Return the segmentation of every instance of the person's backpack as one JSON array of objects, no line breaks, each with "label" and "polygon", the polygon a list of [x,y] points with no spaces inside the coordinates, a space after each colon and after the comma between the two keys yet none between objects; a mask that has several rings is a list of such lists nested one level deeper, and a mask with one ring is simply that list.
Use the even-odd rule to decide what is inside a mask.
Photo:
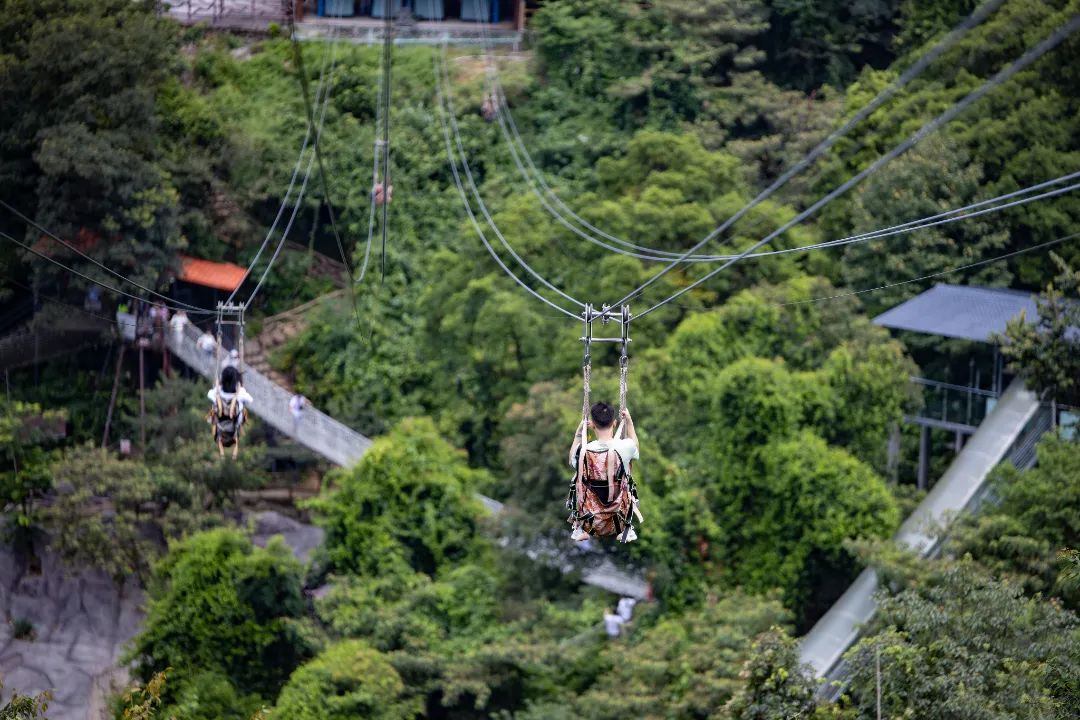
[{"label": "person's backpack", "polygon": [[214,406],[213,413],[215,440],[220,441],[224,447],[230,447],[235,443],[239,431],[242,409],[236,396],[226,402],[218,392]]},{"label": "person's backpack", "polygon": [[581,453],[569,503],[571,507],[571,523],[580,522],[583,530],[591,535],[598,537],[622,535],[630,525],[635,491],[632,478],[623,463],[620,455],[614,450],[586,450]]}]

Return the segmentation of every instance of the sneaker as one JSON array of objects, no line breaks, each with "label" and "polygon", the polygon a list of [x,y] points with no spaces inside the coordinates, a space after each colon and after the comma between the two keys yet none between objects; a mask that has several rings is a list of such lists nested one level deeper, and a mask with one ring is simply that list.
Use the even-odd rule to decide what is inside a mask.
[{"label": "sneaker", "polygon": [[578,542],[589,539],[589,534],[584,531],[579,525],[575,525],[573,531],[571,535],[571,539]]},{"label": "sneaker", "polygon": [[626,533],[625,538],[620,535],[620,541],[627,543],[634,541],[638,538],[637,534],[633,527],[631,526]]}]

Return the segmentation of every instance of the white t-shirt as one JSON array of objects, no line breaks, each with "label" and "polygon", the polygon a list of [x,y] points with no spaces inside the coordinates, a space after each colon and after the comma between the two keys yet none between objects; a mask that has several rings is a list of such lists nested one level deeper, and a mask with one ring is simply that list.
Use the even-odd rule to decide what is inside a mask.
[{"label": "white t-shirt", "polygon": [[603,621],[607,635],[613,638],[618,637],[621,631],[621,626],[624,622],[622,618],[618,615],[605,613]]},{"label": "white t-shirt", "polygon": [[623,597],[618,601],[616,613],[622,618],[624,622],[630,622],[632,618],[633,609],[636,604],[636,599],[628,597]]},{"label": "white t-shirt", "polygon": [[253,397],[240,385],[237,393],[232,393],[226,392],[217,387],[212,388],[207,392],[207,397],[210,402],[214,403],[219,395],[221,399],[224,403],[230,403],[235,396],[242,407],[246,408],[253,403]]},{"label": "white t-shirt", "polygon": [[294,416],[298,418],[302,416],[304,408],[307,400],[301,395],[297,394],[292,397],[289,404],[290,410]]},{"label": "white t-shirt", "polygon": [[[593,440],[586,445],[586,450],[590,451],[603,452],[609,450],[615,450],[619,455],[625,468],[629,469],[631,461],[639,458],[639,450],[635,441],[625,438],[626,439]],[[570,458],[570,464],[572,467],[576,466],[577,459],[576,455]]]}]

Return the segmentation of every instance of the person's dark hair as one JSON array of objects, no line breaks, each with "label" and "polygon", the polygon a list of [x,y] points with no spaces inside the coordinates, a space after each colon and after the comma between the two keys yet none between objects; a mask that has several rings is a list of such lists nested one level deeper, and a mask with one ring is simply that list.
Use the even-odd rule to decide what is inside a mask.
[{"label": "person's dark hair", "polygon": [[229,366],[222,370],[220,383],[222,391],[230,393],[235,393],[241,381],[241,376],[239,371],[235,367]]},{"label": "person's dark hair", "polygon": [[608,429],[614,424],[615,418],[615,411],[611,406],[603,402],[598,402],[591,406],[590,414],[593,422],[594,428],[599,429]]}]

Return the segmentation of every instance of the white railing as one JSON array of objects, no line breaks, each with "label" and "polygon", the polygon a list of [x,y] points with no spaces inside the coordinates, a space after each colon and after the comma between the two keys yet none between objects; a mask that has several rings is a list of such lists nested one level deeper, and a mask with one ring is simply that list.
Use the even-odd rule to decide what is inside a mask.
[{"label": "white railing", "polygon": [[[252,412],[275,429],[336,464],[347,466],[354,464],[372,444],[370,439],[314,408],[306,408],[300,421],[296,423],[289,409],[291,393],[251,367],[242,368],[244,386],[253,397]],[[169,349],[188,366],[210,379],[214,378],[217,366],[216,355],[199,350],[196,342],[202,331],[192,325],[187,325],[182,336],[169,332]]]},{"label": "white railing", "polygon": [[232,27],[247,27],[263,25],[273,22],[282,22],[287,20],[291,4],[290,0],[168,0],[164,4],[166,14],[185,24],[194,24],[202,22],[217,26]]}]

